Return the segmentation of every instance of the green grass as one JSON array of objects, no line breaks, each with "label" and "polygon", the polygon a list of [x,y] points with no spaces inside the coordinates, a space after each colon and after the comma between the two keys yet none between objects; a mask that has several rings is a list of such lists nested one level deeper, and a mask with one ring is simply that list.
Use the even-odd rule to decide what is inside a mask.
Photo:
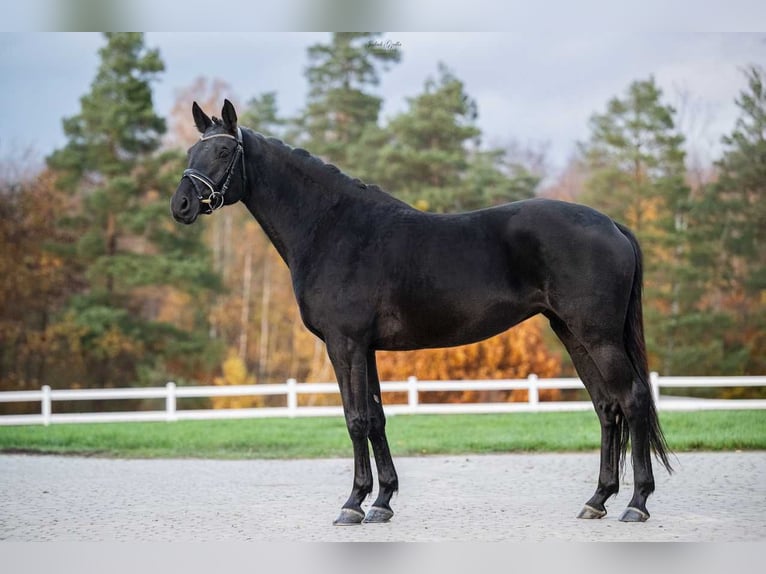
[{"label": "green grass", "polygon": [[[196,421],[184,421],[172,423],[131,423],[65,424],[49,426],[0,427],[0,452],[54,453],[136,458],[142,457],[197,458],[301,458],[346,457],[351,456],[351,446],[342,418],[314,418],[310,419],[271,419]],[[389,417],[388,434],[394,456],[433,454],[588,451],[598,449],[600,442],[599,428],[595,414],[591,412],[489,415],[401,416]],[[667,412],[660,415],[670,447],[677,452],[696,450],[747,450],[766,449],[766,411],[711,411],[707,412]]]}]

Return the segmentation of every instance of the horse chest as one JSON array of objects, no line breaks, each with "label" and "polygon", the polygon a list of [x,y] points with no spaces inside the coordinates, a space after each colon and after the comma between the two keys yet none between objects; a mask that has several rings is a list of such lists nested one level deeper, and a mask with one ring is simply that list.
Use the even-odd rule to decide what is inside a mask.
[{"label": "horse chest", "polygon": [[335,266],[294,278],[293,284],[296,298],[304,324],[313,332],[322,338],[330,332],[361,333],[369,330],[374,321],[379,295],[372,277],[357,273],[352,269]]}]

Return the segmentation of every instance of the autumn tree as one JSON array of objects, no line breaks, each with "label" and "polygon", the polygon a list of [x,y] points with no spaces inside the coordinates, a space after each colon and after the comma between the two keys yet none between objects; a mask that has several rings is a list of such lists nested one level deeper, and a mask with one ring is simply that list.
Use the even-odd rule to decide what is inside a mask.
[{"label": "autumn tree", "polygon": [[[248,385],[252,385],[256,383],[255,379],[248,371],[243,359],[234,351],[230,350],[222,365],[222,372],[221,376],[214,377],[213,384],[217,386]],[[264,397],[260,396],[226,396],[211,398],[212,407],[217,409],[234,408],[250,408],[262,406]]]},{"label": "autumn tree", "polygon": [[539,191],[542,197],[571,202],[582,202],[581,198],[588,176],[588,169],[581,157],[575,155],[569,158],[563,169],[557,174],[555,178]]},{"label": "autumn tree", "polygon": [[764,294],[766,290],[766,75],[761,67],[751,66],[745,72],[747,86],[735,100],[740,113],[733,131],[722,138],[724,153],[717,163],[718,179],[703,188],[702,194],[696,198],[691,216],[690,230],[693,240],[691,254],[693,266],[707,271],[698,280],[701,309],[715,322],[708,330],[699,333],[697,363],[707,372],[727,374],[760,374],[766,371],[766,313],[764,309]]},{"label": "autumn tree", "polygon": [[[76,238],[71,245],[59,245],[60,251],[68,251],[67,265],[79,271],[83,287],[68,300],[51,329],[51,339],[72,350],[72,364],[66,376],[55,382],[59,385],[78,383],[96,387],[165,381],[171,366],[181,379],[193,376],[194,369],[215,355],[215,348],[207,339],[205,309],[209,291],[217,286],[217,279],[211,272],[199,231],[180,230],[167,215],[167,190],[176,187],[184,156],[174,151],[157,153],[166,122],[154,111],[151,86],[164,66],[156,50],[145,47],[142,33],[106,33],[106,44],[99,52],[101,61],[90,91],[81,98],[81,112],[63,121],[67,144],[49,156],[48,165],[57,175],[57,184],[76,199],[72,210],[60,213],[56,221]],[[184,300],[182,317],[175,323],[159,320],[165,299],[173,295]]]},{"label": "autumn tree", "polygon": [[46,334],[66,300],[81,284],[81,279],[75,269],[66,265],[66,256],[50,247],[58,242],[65,244],[74,240],[67,231],[54,223],[59,213],[71,207],[72,197],[55,186],[55,179],[50,172],[20,178],[4,173],[0,182],[0,244],[4,245],[0,253],[0,380],[0,388],[5,390],[34,389],[58,375],[56,361],[52,354]]},{"label": "autumn tree", "polygon": [[[236,103],[237,100],[229,83],[219,78],[210,78],[199,76],[187,86],[182,87],[175,92],[175,99],[168,118],[168,129],[163,140],[166,147],[173,148],[185,149],[192,145],[200,136],[191,116],[192,103],[196,101],[204,110],[219,109],[225,97]],[[242,125],[251,125],[246,122]]]},{"label": "autumn tree", "polygon": [[376,41],[380,34],[370,33],[333,33],[329,43],[312,45],[308,50],[309,64],[305,72],[310,88],[306,108],[297,123],[300,131],[300,143],[320,157],[345,169],[349,169],[348,152],[357,144],[365,130],[377,123],[383,99],[371,93],[371,89],[378,85],[381,71],[400,60],[402,54],[397,50],[387,49]]},{"label": "autumn tree", "polygon": [[[529,320],[499,335],[481,342],[453,348],[431,349],[402,352],[377,352],[380,380],[406,380],[410,375],[424,380],[519,379],[534,373],[541,378],[557,376],[560,370],[560,357],[547,349],[542,336],[542,320],[538,317]],[[425,402],[476,402],[504,400],[526,400],[526,391],[467,391],[463,392],[429,393],[423,397]],[[554,394],[546,391],[540,395],[545,399],[552,399]]]}]

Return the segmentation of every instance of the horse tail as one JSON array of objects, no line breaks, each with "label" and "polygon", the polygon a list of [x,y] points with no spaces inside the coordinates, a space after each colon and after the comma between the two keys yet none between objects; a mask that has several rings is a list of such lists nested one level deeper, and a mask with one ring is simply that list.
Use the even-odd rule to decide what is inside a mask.
[{"label": "horse tail", "polygon": [[[655,454],[669,473],[674,472],[668,458],[670,451],[659,421],[649,380],[649,371],[644,332],[642,302],[643,280],[643,255],[637,238],[627,227],[615,222],[616,226],[631,244],[635,255],[635,268],[623,336],[625,348],[639,383],[645,387],[649,397],[649,437],[650,445]],[[620,442],[620,459],[624,462],[629,434],[628,424],[625,416],[619,416]]]}]

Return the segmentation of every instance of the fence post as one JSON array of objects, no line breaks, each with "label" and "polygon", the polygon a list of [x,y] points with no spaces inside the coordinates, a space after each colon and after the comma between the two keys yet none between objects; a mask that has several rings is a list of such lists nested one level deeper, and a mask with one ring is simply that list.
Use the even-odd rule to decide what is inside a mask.
[{"label": "fence post", "polygon": [[176,413],[176,384],[173,382],[166,382],[166,420],[169,422],[177,420]]},{"label": "fence post", "polygon": [[529,374],[528,377],[528,401],[529,405],[535,408],[539,405],[539,397],[538,376],[535,374]]},{"label": "fence post", "polygon": [[419,400],[418,393],[417,383],[418,379],[414,376],[410,376],[407,380],[408,386],[408,405],[411,410],[414,414],[417,410]]},{"label": "fence post", "polygon": [[288,416],[291,418],[297,416],[298,403],[297,396],[297,382],[295,378],[290,378],[286,380],[287,388],[287,398]]},{"label": "fence post", "polygon": [[43,385],[41,388],[42,393],[41,402],[41,412],[44,426],[49,426],[51,421],[52,406],[51,393],[51,387],[48,385]]},{"label": "fence post", "polygon": [[659,374],[653,370],[650,374],[650,385],[653,398],[655,404],[658,409],[659,407],[659,399],[660,395],[659,386]]}]

